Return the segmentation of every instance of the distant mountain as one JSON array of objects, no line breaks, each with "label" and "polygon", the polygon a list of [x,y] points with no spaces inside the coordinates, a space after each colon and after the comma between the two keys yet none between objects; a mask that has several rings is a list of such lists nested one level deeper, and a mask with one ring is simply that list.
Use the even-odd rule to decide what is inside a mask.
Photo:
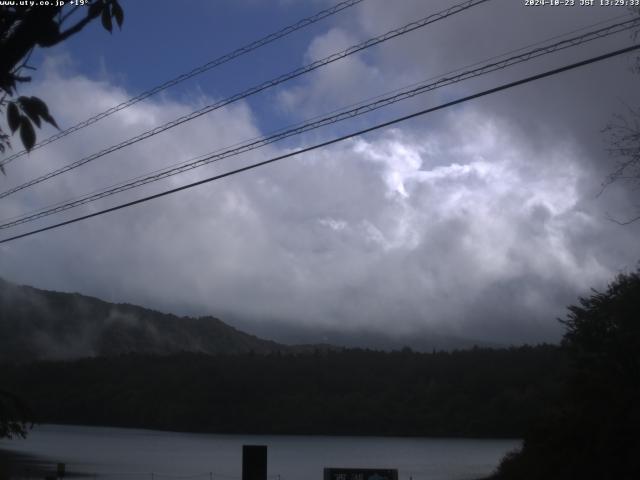
[{"label": "distant mountain", "polygon": [[448,351],[469,349],[474,347],[489,348],[508,348],[508,344],[489,342],[471,338],[442,334],[434,328],[406,333],[382,332],[376,329],[363,327],[349,328],[342,328],[323,325],[298,324],[274,319],[270,319],[258,322],[244,319],[230,314],[225,314],[225,319],[241,330],[250,331],[262,338],[289,345],[303,345],[318,344],[331,345],[335,348],[356,348],[386,351],[402,350],[407,347],[417,352]]},{"label": "distant mountain", "polygon": [[166,355],[181,352],[197,352],[211,354],[267,353],[288,350],[292,347],[265,340],[238,330],[213,317],[179,317],[128,304],[115,304],[88,296],[42,290],[26,286],[18,286],[0,278],[0,362],[19,362],[46,359],[70,359],[99,356],[111,356],[129,353],[140,353]]}]

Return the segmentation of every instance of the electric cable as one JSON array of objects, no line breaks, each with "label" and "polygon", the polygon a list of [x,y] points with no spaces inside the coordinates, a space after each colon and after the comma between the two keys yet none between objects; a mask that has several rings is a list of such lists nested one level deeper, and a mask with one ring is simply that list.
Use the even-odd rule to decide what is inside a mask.
[{"label": "electric cable", "polygon": [[282,75],[227,98],[201,108],[189,114],[185,115],[117,144],[64,166],[10,189],[0,193],[0,199],[32,186],[40,183],[79,167],[104,156],[151,137],[177,126],[235,102],[315,70],[336,61],[366,49],[385,42],[461,12],[491,0],[468,0],[451,7],[375,37]]},{"label": "electric cable", "polygon": [[435,82],[426,84],[385,97],[380,97],[375,101],[316,120],[300,124],[292,128],[245,142],[234,148],[222,149],[195,158],[177,165],[153,172],[80,197],[43,208],[37,211],[8,219],[0,224],[0,230],[37,220],[94,201],[173,176],[217,161],[244,153],[284,139],[371,112],[390,105],[436,89],[493,72],[552,53],[634,28],[640,24],[640,19],[637,18],[593,31],[552,44],[534,49],[515,56],[449,77],[443,77]]},{"label": "electric cable", "polygon": [[627,47],[551,70],[502,85],[416,112],[345,135],[307,147],[262,161],[165,191],[85,215],[0,240],[0,244],[23,238],[119,210],[150,201],[204,184],[270,164],[295,156],[331,145],[355,137],[440,110],[495,93],[571,70],[640,49],[640,44]]},{"label": "electric cable", "polygon": [[[142,93],[55,134],[35,144],[30,151],[38,149],[97,122],[117,112],[127,108],[141,101],[191,78],[196,76],[273,42],[294,32],[360,3],[365,0],[345,0],[328,9],[323,10],[309,17],[300,20],[294,24],[285,27],[262,38],[221,56],[146,91]],[[0,168],[30,152],[25,149],[10,156],[0,162]]]}]

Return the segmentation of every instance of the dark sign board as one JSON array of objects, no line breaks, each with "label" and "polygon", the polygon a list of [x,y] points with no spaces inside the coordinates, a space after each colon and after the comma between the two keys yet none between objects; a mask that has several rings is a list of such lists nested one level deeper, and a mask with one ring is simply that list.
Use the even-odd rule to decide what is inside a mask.
[{"label": "dark sign board", "polygon": [[395,469],[371,469],[349,468],[324,468],[324,480],[398,480],[398,471]]},{"label": "dark sign board", "polygon": [[243,445],[243,463],[242,480],[267,480],[267,446],[259,445]]}]

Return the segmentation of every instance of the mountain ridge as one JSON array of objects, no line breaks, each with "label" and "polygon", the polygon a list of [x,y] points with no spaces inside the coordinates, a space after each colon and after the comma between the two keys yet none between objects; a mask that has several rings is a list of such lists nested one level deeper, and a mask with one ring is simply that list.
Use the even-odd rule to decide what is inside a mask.
[{"label": "mountain ridge", "polygon": [[99,356],[110,356],[131,353],[166,354],[189,352],[216,354],[256,353],[263,354],[289,350],[294,347],[263,339],[237,329],[213,316],[192,317],[180,316],[126,303],[111,303],[98,298],[77,293],[64,293],[15,284],[0,278],[0,361],[28,361],[48,359],[70,359]]},{"label": "mountain ridge", "polygon": [[211,315],[198,316],[178,315],[128,303],[117,303],[78,293],[52,291],[13,283],[0,277],[0,362],[25,362],[43,360],[72,360],[80,358],[136,353],[166,355],[184,352],[212,354],[234,354],[307,353],[354,348],[370,350],[391,351],[407,348],[420,352],[447,351],[477,347],[502,349],[505,345],[443,335],[436,332],[419,332],[408,335],[394,335],[366,329],[350,330],[319,325],[313,327],[285,322],[267,317],[261,322],[251,322],[231,314],[225,314],[226,321]]}]

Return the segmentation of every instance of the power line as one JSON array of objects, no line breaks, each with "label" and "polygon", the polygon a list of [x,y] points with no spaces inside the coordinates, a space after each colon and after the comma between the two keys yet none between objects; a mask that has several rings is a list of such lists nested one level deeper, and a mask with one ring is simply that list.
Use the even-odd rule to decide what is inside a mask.
[{"label": "power line", "polygon": [[166,178],[201,166],[255,149],[282,139],[363,114],[438,88],[514,65],[547,54],[630,29],[639,24],[640,18],[631,21],[623,22],[543,47],[452,77],[441,78],[435,83],[420,86],[409,91],[395,90],[400,93],[386,98],[382,96],[376,97],[377,101],[346,111],[347,106],[340,114],[322,118],[316,122],[307,121],[287,130],[283,129],[269,136],[258,137],[244,143],[238,143],[239,147],[226,150],[222,149],[176,165],[140,176],[88,194],[28,213],[4,220],[5,224],[0,224],[0,230],[29,222],[134,188]]},{"label": "power line", "polygon": [[234,148],[222,149],[170,167],[120,183],[92,193],[26,214],[9,219],[0,224],[0,230],[27,223],[132,189],[173,176],[198,167],[247,152],[281,140],[380,109],[390,105],[436,89],[496,71],[552,53],[625,31],[640,25],[640,19],[634,19],[619,23],[548,45],[530,50],[518,55],[449,77],[442,77],[435,82],[426,84],[385,97],[378,97],[375,101],[312,121],[308,121],[288,129],[284,129],[274,134],[247,141]]},{"label": "power line", "polygon": [[297,77],[356,53],[418,29],[491,0],[468,0],[444,10],[367,40],[361,43],[292,71],[215,103],[209,105],[122,142],[95,153],[8,190],[0,193],[0,199],[74,169],[108,154],[153,136],[230,104]]},{"label": "power line", "polygon": [[294,156],[321,148],[386,127],[475,99],[558,74],[626,53],[640,49],[640,45],[635,45],[551,70],[516,81],[505,84],[471,95],[401,117],[308,147],[272,158],[188,184],[99,211],[52,225],[0,240],[0,244],[26,237],[115,211],[146,202],[207,183],[273,163]]},{"label": "power line", "polygon": [[[113,114],[180,83],[264,46],[308,26],[364,1],[365,0],[345,0],[328,9],[323,10],[309,17],[304,18],[293,24],[283,28],[262,38],[221,56],[204,64],[165,82],[123,102],[91,117],[75,125],[57,133],[37,143],[32,147],[32,151],[54,142],[68,135],[95,123]],[[4,166],[16,159],[30,152],[22,150],[1,161],[0,166]]]}]

